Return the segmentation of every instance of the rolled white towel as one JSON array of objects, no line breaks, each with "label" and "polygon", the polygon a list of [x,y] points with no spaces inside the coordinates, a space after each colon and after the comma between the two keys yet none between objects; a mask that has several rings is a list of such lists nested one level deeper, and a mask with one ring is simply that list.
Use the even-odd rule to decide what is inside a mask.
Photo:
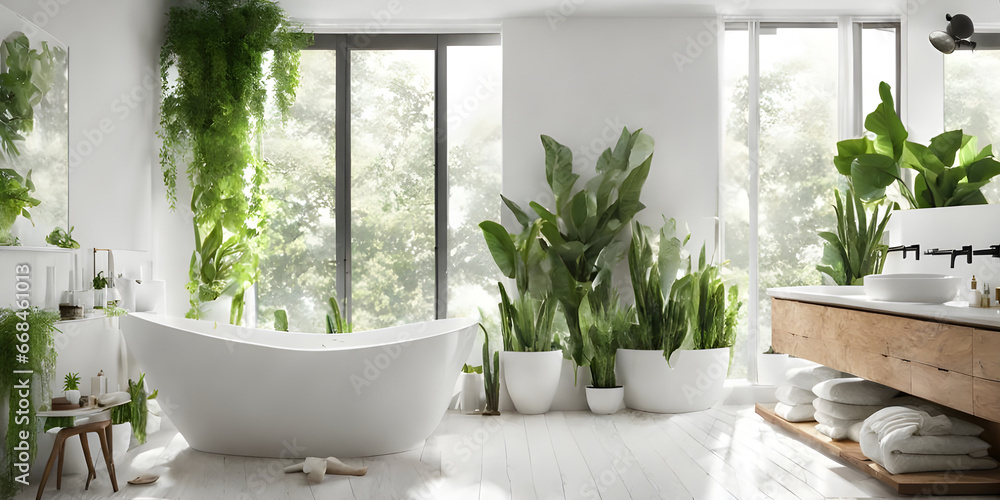
[{"label": "rolled white towel", "polygon": [[858,405],[878,405],[885,404],[897,394],[898,390],[859,378],[842,378],[840,379],[833,379],[818,383],[812,390],[817,396],[827,400],[842,403]]},{"label": "rolled white towel", "polygon": [[793,406],[808,404],[812,404],[813,400],[816,399],[816,395],[810,391],[788,384],[783,384],[777,388],[775,395],[780,402]]},{"label": "rolled white towel", "polygon": [[784,403],[778,402],[775,407],[775,413],[782,418],[790,422],[806,422],[814,420],[813,416],[815,409],[811,404],[797,405],[788,405]]},{"label": "rolled white towel", "polygon": [[830,379],[839,378],[843,376],[842,372],[822,365],[811,366],[791,369],[786,372],[786,377],[787,383],[804,390],[811,391],[814,386],[819,383]]},{"label": "rolled white towel", "polygon": [[97,397],[99,406],[110,406],[125,402],[130,400],[130,394],[127,392],[121,391],[119,392],[107,393]]},{"label": "rolled white towel", "polygon": [[843,440],[848,439],[857,441],[860,436],[860,431],[863,424],[863,420],[847,420],[834,417],[817,410],[813,416],[818,423],[816,427],[817,431],[835,440]]},{"label": "rolled white towel", "polygon": [[832,417],[844,420],[863,420],[883,408],[883,405],[855,405],[843,403],[839,403],[818,397],[812,402],[817,411],[822,412]]}]

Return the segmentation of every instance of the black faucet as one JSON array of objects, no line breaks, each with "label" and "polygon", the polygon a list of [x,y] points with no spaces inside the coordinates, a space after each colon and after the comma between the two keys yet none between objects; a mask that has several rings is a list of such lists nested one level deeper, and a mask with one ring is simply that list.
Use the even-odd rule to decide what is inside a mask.
[{"label": "black faucet", "polygon": [[964,245],[961,250],[952,250],[951,255],[951,268],[954,268],[955,266],[956,257],[963,255],[967,256],[967,263],[970,264],[972,263],[973,255],[973,247],[970,245]]},{"label": "black faucet", "polygon": [[887,252],[892,252],[901,251],[905,260],[908,251],[914,252],[916,260],[920,260],[920,246],[921,245],[917,244],[907,246],[903,245],[888,248]]}]

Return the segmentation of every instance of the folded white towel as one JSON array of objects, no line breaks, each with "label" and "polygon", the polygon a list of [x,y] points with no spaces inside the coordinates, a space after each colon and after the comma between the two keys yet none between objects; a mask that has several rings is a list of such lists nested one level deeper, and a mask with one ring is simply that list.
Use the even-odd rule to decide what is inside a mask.
[{"label": "folded white towel", "polygon": [[880,405],[888,402],[898,391],[889,387],[859,378],[842,378],[829,380],[819,383],[813,387],[813,391],[817,396],[834,402],[858,405]]},{"label": "folded white towel", "polygon": [[892,474],[946,470],[979,470],[997,468],[997,462],[989,458],[978,458],[989,445],[975,437],[950,435],[954,426],[950,418],[944,415],[932,416],[925,411],[913,408],[893,406],[880,410],[864,421],[859,441],[864,455],[884,467]]},{"label": "folded white towel", "polygon": [[884,407],[883,405],[855,405],[843,403],[839,403],[818,397],[813,400],[813,404],[816,409],[832,417],[847,420],[863,420]]},{"label": "folded white towel", "polygon": [[793,406],[807,404],[811,404],[816,397],[812,391],[799,388],[789,384],[783,384],[776,389],[776,398],[781,402]]},{"label": "folded white towel", "polygon": [[118,392],[108,393],[98,396],[98,404],[101,406],[108,406],[118,404],[130,400],[130,394],[127,392],[122,391]]},{"label": "folded white towel", "polygon": [[843,376],[842,372],[836,370],[822,365],[815,365],[806,367],[796,368],[787,371],[785,375],[788,383],[798,388],[811,391],[814,386],[821,382]]},{"label": "folded white towel", "polygon": [[797,405],[788,405],[784,403],[778,402],[775,408],[775,413],[782,418],[790,422],[803,422],[812,421],[815,409],[811,404]]},{"label": "folded white towel", "polygon": [[837,427],[846,429],[857,423],[863,423],[864,419],[843,419],[832,416],[821,411],[817,410],[814,415],[817,422],[832,427]]},{"label": "folded white towel", "polygon": [[816,430],[822,434],[827,436],[834,440],[842,440],[859,441],[861,430],[863,426],[863,421],[859,421],[852,425],[847,427],[834,427],[819,423],[815,426]]}]

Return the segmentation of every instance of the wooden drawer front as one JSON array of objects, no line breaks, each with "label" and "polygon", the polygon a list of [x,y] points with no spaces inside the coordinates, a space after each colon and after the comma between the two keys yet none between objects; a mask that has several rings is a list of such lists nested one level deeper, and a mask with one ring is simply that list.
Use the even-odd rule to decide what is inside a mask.
[{"label": "wooden drawer front", "polygon": [[980,378],[1000,381],[1000,332],[993,331],[975,330],[973,333],[973,375]]},{"label": "wooden drawer front", "polygon": [[911,364],[911,394],[952,408],[967,413],[973,414],[973,377],[961,373],[943,370],[915,362]]},{"label": "wooden drawer front", "polygon": [[968,327],[882,315],[884,334],[888,341],[889,355],[972,376],[972,347],[973,329]]},{"label": "wooden drawer front", "polygon": [[974,410],[972,414],[994,422],[1000,422],[1000,382],[975,378],[974,381]]},{"label": "wooden drawer front", "polygon": [[853,349],[878,354],[888,354],[888,348],[886,330],[884,326],[885,321],[894,317],[885,315],[847,309],[829,308],[827,318],[827,340],[835,340],[849,346]]},{"label": "wooden drawer front", "polygon": [[808,360],[839,370],[848,371],[846,364],[845,346],[841,343],[825,341],[821,339],[790,334],[779,330],[772,330],[772,346],[777,352],[785,353]]},{"label": "wooden drawer front", "polygon": [[822,306],[794,301],[778,299],[772,299],[772,330],[779,330],[799,336],[819,338],[824,336],[822,330],[825,324],[826,307]]},{"label": "wooden drawer front", "polygon": [[856,376],[883,384],[905,392],[911,392],[911,363],[908,361],[879,354],[865,351],[849,349],[846,353],[847,361],[850,367],[847,371]]}]

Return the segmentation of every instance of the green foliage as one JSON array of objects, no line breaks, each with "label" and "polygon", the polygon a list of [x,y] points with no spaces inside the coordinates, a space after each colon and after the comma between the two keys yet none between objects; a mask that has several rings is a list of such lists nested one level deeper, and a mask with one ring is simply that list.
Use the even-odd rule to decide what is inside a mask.
[{"label": "green foliage", "polygon": [[483,374],[483,365],[474,366],[467,364],[463,364],[462,373],[473,374],[471,373],[479,374]]},{"label": "green foliage", "polygon": [[148,414],[147,399],[155,399],[156,395],[156,391],[151,395],[147,395],[144,384],[144,373],[140,373],[139,382],[135,382],[129,379],[128,386],[131,402],[111,408],[111,419],[113,425],[121,424],[126,422],[131,424],[133,434],[136,438],[140,445],[146,442],[146,426]]},{"label": "green foliage", "polygon": [[274,310],[274,330],[279,331],[288,332],[288,319],[286,311],[282,309]]},{"label": "green foliage", "polygon": [[45,241],[50,244],[61,248],[74,249],[80,248],[79,243],[72,238],[72,233],[75,227],[71,227],[68,232],[59,227],[55,227],[50,234],[46,237]]},{"label": "green foliage", "polygon": [[498,305],[500,314],[501,328],[504,344],[504,350],[520,352],[543,352],[552,350],[555,332],[553,328],[553,323],[556,307],[556,300],[550,296],[544,296],[540,299],[533,298],[529,290],[512,301],[509,297],[502,283],[498,283],[501,299]]},{"label": "green foliage", "polygon": [[717,265],[710,264],[706,258],[706,249],[703,244],[696,270],[692,270],[689,256],[688,273],[675,284],[677,295],[689,303],[693,345],[695,349],[732,348],[736,341],[736,328],[740,309],[743,305],[739,298],[738,286],[734,285],[727,289],[719,271],[728,263]]},{"label": "green foliage", "polygon": [[332,318],[329,313],[326,317],[326,333],[330,334],[335,333],[351,333],[353,329],[352,325],[346,322],[342,316],[338,302],[336,297],[330,297],[329,302],[332,312]]},{"label": "green foliage", "polygon": [[[966,135],[960,130],[947,131],[933,138],[927,146],[906,140],[908,134],[896,113],[889,85],[882,81],[879,90],[882,103],[866,118],[865,127],[876,136],[873,140],[867,137],[840,141],[834,163],[840,173],[850,179],[853,189],[863,201],[870,202],[885,199],[887,187],[896,184],[911,208],[926,208],[963,205],[986,204],[987,200],[981,191],[995,176],[1000,175],[1000,163],[994,158],[991,145],[979,150],[975,136]],[[901,168],[908,168],[917,171],[912,190],[907,186]]]},{"label": "green foliage", "polygon": [[835,190],[836,205],[834,207],[837,217],[837,233],[825,231],[818,234],[825,241],[823,257],[820,265],[816,266],[817,270],[827,275],[838,285],[862,285],[865,276],[882,273],[888,249],[882,242],[883,233],[892,213],[892,205],[886,206],[882,218],[879,217],[879,205],[874,205],[874,211],[868,220],[867,210],[861,199],[850,189],[842,201],[839,190]]},{"label": "green foliage", "polygon": [[689,331],[688,302],[674,293],[674,284],[682,262],[682,249],[689,239],[689,234],[682,242],[676,235],[676,221],[664,217],[664,224],[660,230],[658,248],[654,249],[650,242],[651,229],[637,222],[633,223],[632,238],[628,258],[630,274],[637,312],[638,324],[623,336],[622,346],[629,349],[662,350],[668,361],[671,354],[681,346]]},{"label": "green foliage", "polygon": [[[0,370],[0,397],[7,396],[9,408],[18,408],[20,399],[17,391],[13,390],[14,385],[28,377],[33,402],[23,415],[27,415],[26,426],[15,423],[18,413],[10,410],[2,449],[10,451],[20,440],[18,436],[20,431],[29,431],[28,445],[30,456],[37,457],[37,448],[35,418],[39,402],[46,408],[51,396],[49,382],[54,376],[57,353],[54,348],[55,323],[61,318],[58,313],[44,311],[38,308],[18,309],[0,308],[0,359],[4,360],[5,369]],[[11,498],[18,492],[18,485],[14,480],[16,473],[11,453],[4,453],[0,459],[0,498]],[[16,357],[22,351],[17,348],[21,345],[27,345],[28,363],[16,363]],[[14,374],[12,369],[32,371],[33,375]],[[24,335],[23,326],[19,329],[18,324],[28,324],[28,335]]]},{"label": "green foliage", "polygon": [[124,316],[130,312],[126,309],[121,307],[113,303],[112,305],[104,307],[104,313],[105,317],[117,317]]},{"label": "green foliage", "polygon": [[[579,174],[573,172],[572,150],[548,136],[541,137],[545,155],[546,179],[554,198],[554,210],[550,210],[533,200],[529,205],[534,214],[530,215],[513,201],[503,198],[504,203],[522,226],[522,234],[531,240],[535,225],[546,257],[540,264],[552,268],[547,273],[550,284],[547,289],[562,307],[570,331],[564,346],[576,365],[584,365],[584,340],[579,321],[579,307],[586,292],[592,289],[602,272],[606,275],[623,256],[624,246],[617,238],[636,213],[645,207],[639,200],[642,187],[648,175],[652,159],[653,140],[639,130],[631,133],[625,128],[614,148],[607,148],[596,161],[595,176],[579,190],[574,190]],[[518,280],[519,291],[531,288],[518,275],[511,247],[503,242],[495,227],[486,238],[491,251],[503,274]],[[521,258],[533,280],[537,274],[531,272],[533,260]],[[534,245],[532,241],[525,244],[529,249]]]},{"label": "green foliage", "polygon": [[25,135],[34,130],[34,107],[39,104],[52,85],[53,68],[55,63],[55,55],[46,42],[42,41],[40,50],[30,48],[29,39],[22,33],[17,33],[4,40],[0,46],[6,68],[0,75],[0,151],[9,161],[20,155],[16,142],[25,140]]},{"label": "green foliage", "polygon": [[593,386],[597,388],[609,388],[616,387],[615,370],[616,353],[624,336],[634,327],[635,309],[631,306],[625,307],[621,304],[619,293],[604,282],[593,291],[585,293],[580,306],[580,316],[579,320],[584,342],[583,355],[585,363],[590,369]]},{"label": "green foliage", "polygon": [[[283,10],[274,2],[266,0],[199,0],[195,7],[171,7],[160,57],[162,88],[160,135],[163,144],[159,154],[170,207],[176,206],[177,163],[188,159],[186,173],[192,188],[191,204],[196,245],[191,261],[188,289],[191,295],[189,317],[201,317],[200,305],[226,294],[233,296],[229,322],[237,324],[242,316],[244,291],[256,280],[258,259],[255,242],[266,223],[262,187],[266,180],[266,164],[257,156],[252,137],[263,125],[266,98],[264,63],[266,53],[271,53],[271,64],[267,75],[274,83],[274,97],[280,111],[286,112],[294,100],[297,86],[299,50],[311,44],[312,37],[288,21]],[[171,69],[176,68],[178,80],[171,82]]]},{"label": "green foliage", "polygon": [[516,235],[510,233],[500,224],[494,221],[484,221],[479,224],[492,257],[504,276],[515,280],[518,292],[522,294],[531,292],[537,295],[546,293],[550,285],[542,268],[547,256],[541,245],[540,231],[544,222],[540,219],[529,220],[524,212],[513,202],[501,195],[503,202],[524,224],[520,233]]},{"label": "green foliage", "polygon": [[78,373],[69,372],[65,375],[64,380],[63,391],[73,390],[79,390],[80,377]]},{"label": "green foliage", "polygon": [[15,246],[19,244],[17,239],[11,234],[11,230],[18,216],[22,216],[31,221],[31,216],[27,209],[40,205],[40,201],[29,194],[35,191],[35,187],[31,180],[31,170],[24,178],[13,169],[0,169],[0,246]]},{"label": "green foliage", "polygon": [[93,278],[92,283],[94,289],[98,290],[106,288],[109,284],[108,279],[103,275],[104,271],[99,271],[97,275]]},{"label": "green foliage", "polygon": [[484,381],[486,397],[486,406],[484,414],[491,415],[499,414],[499,351],[492,353],[492,364],[491,361],[489,342],[489,335],[484,326],[480,323],[480,328],[484,334],[484,342],[482,354],[483,359],[483,363],[482,367],[484,375]]}]

